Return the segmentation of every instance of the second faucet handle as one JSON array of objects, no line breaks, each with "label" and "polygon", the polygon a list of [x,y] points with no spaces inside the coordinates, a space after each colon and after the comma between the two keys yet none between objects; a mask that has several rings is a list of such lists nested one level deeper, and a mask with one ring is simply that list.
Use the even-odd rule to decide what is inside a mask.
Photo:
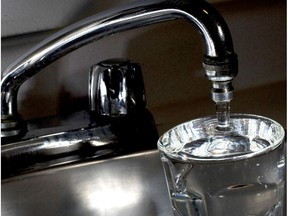
[{"label": "second faucet handle", "polygon": [[89,99],[90,111],[97,114],[97,115],[111,117],[120,117],[128,114],[142,108],[143,109],[146,105],[144,83],[141,69],[140,65],[135,63],[131,63],[128,59],[111,59],[103,61],[91,67],[89,76]]}]

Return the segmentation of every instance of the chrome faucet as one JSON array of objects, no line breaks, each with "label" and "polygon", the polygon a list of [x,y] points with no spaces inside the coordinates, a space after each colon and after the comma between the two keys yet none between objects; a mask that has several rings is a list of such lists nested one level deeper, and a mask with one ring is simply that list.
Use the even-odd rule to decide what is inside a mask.
[{"label": "chrome faucet", "polygon": [[[61,57],[83,46],[112,34],[140,27],[176,19],[185,19],[198,29],[204,40],[205,48],[203,60],[203,65],[206,77],[212,82],[211,94],[212,100],[218,103],[228,103],[233,97],[232,79],[237,75],[237,56],[234,52],[230,32],[222,16],[209,4],[203,0],[148,0],[143,0],[104,12],[93,16],[76,23],[56,33],[40,43],[9,66],[3,73],[3,78],[1,84],[1,139],[11,140],[2,147],[2,164],[11,161],[11,157],[17,156],[15,160],[22,166],[21,161],[26,154],[24,162],[37,151],[36,157],[57,154],[68,155],[76,149],[83,148],[89,152],[91,146],[96,146],[98,151],[100,146],[100,155],[106,155],[113,151],[116,138],[112,128],[103,126],[102,128],[86,128],[47,135],[39,137],[34,137],[30,140],[21,140],[27,131],[26,123],[18,112],[17,105],[17,94],[22,83],[39,72],[44,68]],[[103,63],[91,69],[90,74],[89,99],[91,112],[96,111],[106,115],[110,112],[114,115],[125,115],[129,110],[130,105],[137,109],[138,105],[145,106],[144,89],[139,76],[136,80],[141,88],[128,100],[122,97],[116,99],[114,93],[118,91],[118,86],[110,91],[97,88],[96,82],[112,87],[115,85],[111,81],[114,75],[106,71],[100,68],[106,67],[107,62]],[[7,165],[4,169],[13,170],[18,168],[10,167],[14,162]],[[125,76],[118,84],[125,88]],[[109,145],[108,152],[103,152],[102,145]],[[30,165],[37,164],[33,158]],[[154,130],[152,141],[157,136]],[[119,133],[127,133],[121,129]],[[142,115],[147,116],[151,119],[148,113]],[[119,106],[115,111],[114,105]],[[125,67],[133,70],[133,67]],[[95,73],[99,75],[95,79]],[[64,149],[68,149],[68,153]]]},{"label": "chrome faucet", "polygon": [[237,73],[237,57],[234,51],[231,36],[228,28],[222,16],[209,4],[202,0],[150,0],[148,1],[140,1],[107,11],[93,16],[76,23],[62,30],[43,41],[27,53],[14,62],[4,71],[1,86],[1,137],[11,137],[18,136],[25,133],[26,129],[25,123],[17,109],[17,96],[19,88],[24,82],[50,64],[66,54],[103,37],[119,32],[148,25],[176,19],[185,19],[198,29],[204,40],[205,46],[205,52],[203,60],[203,65],[206,77],[213,82],[211,87],[212,99],[216,102],[224,102],[231,101],[233,88],[231,82]]},{"label": "chrome faucet", "polygon": [[66,164],[94,159],[102,159],[156,148],[156,143],[159,137],[153,117],[146,107],[144,83],[140,65],[123,58],[104,60],[91,67],[88,86],[89,110],[81,110],[65,116],[65,118],[56,116],[51,116],[33,120],[27,121],[28,130],[24,137],[14,137],[14,139],[2,139],[1,153],[2,167],[2,179],[7,178],[24,173]]}]

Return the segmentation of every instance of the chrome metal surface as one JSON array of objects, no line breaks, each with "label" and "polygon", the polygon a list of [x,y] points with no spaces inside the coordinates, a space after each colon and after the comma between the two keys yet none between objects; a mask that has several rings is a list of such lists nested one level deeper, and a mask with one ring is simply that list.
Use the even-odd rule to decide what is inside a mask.
[{"label": "chrome metal surface", "polygon": [[214,102],[218,103],[222,103],[229,102],[232,100],[233,96],[233,90],[234,90],[231,82],[230,81],[216,82],[213,81],[212,84],[211,93],[211,97]]},{"label": "chrome metal surface", "polygon": [[120,118],[116,118],[111,121],[104,123],[97,119],[98,121],[90,120],[87,112],[82,111],[65,120],[61,119],[60,123],[57,118],[47,117],[40,120],[40,126],[32,122],[33,128],[28,132],[24,138],[18,141],[9,143],[2,143],[1,150],[1,178],[3,179],[29,172],[45,169],[61,165],[83,161],[100,159],[118,156],[150,149],[156,149],[156,144],[159,136],[155,125],[153,117],[148,110],[142,109],[135,113]]},{"label": "chrome metal surface", "polygon": [[3,145],[1,149],[2,171],[2,179],[15,175],[21,174],[22,172],[35,171],[40,169],[52,167],[61,164],[69,163],[89,158],[98,158],[115,154],[120,151],[121,147],[119,143],[119,139],[111,130],[109,126],[103,127],[87,128],[71,131],[65,131],[60,133],[37,137],[37,138],[13,143],[11,144]]},{"label": "chrome metal surface", "polygon": [[117,117],[121,116],[126,115],[133,112],[137,112],[137,110],[145,108],[146,103],[145,99],[145,95],[144,84],[140,65],[135,63],[131,63],[128,59],[109,59],[101,62],[96,65],[91,67],[90,73],[89,86],[89,98],[90,110],[96,112],[97,115],[111,117]]},{"label": "chrome metal surface", "polygon": [[31,174],[9,179],[2,181],[1,191],[2,195],[1,202],[1,207],[2,215],[8,216],[21,215],[37,216],[40,215],[63,215],[108,216],[136,216],[173,216],[172,212],[165,180],[164,174],[158,151],[149,151],[122,157],[115,158],[103,161],[84,163],[80,165],[65,166]]},{"label": "chrome metal surface", "polygon": [[4,71],[1,86],[1,100],[2,104],[1,115],[2,119],[1,128],[1,137],[15,136],[25,132],[25,124],[18,112],[17,107],[17,96],[19,88],[22,83],[62,56],[91,42],[112,34],[123,31],[147,25],[158,23],[175,19],[184,19],[196,26],[200,33],[204,37],[205,51],[203,64],[207,78],[215,82],[230,81],[237,75],[237,57],[234,53],[231,36],[228,28],[225,22],[221,16],[211,5],[204,1],[200,0],[185,0],[181,1],[171,0],[145,0],[110,10],[88,18],[72,25],[62,30],[43,41],[30,51],[13,63]]}]

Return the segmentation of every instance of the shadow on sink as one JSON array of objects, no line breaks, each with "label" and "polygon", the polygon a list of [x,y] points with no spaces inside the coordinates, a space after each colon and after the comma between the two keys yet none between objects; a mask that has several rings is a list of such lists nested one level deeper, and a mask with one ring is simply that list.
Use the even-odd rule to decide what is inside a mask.
[{"label": "shadow on sink", "polygon": [[110,159],[48,169],[36,173],[26,174],[2,181],[2,214],[7,216],[14,215],[78,215],[96,215],[100,216],[104,215],[115,216],[121,215],[154,216],[166,216],[173,215],[170,203],[164,174],[158,151],[153,150]]}]

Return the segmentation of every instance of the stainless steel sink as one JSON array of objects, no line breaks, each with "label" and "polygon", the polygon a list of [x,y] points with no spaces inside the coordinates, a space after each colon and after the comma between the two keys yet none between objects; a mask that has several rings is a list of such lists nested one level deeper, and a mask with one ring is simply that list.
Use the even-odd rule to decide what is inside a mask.
[{"label": "stainless steel sink", "polygon": [[153,150],[100,161],[94,161],[48,169],[38,172],[18,176],[2,181],[2,215],[8,216],[37,215],[62,215],[77,216],[81,215],[90,216],[90,215],[105,216],[165,216],[173,215],[170,203],[163,170],[159,155],[157,150]]}]

